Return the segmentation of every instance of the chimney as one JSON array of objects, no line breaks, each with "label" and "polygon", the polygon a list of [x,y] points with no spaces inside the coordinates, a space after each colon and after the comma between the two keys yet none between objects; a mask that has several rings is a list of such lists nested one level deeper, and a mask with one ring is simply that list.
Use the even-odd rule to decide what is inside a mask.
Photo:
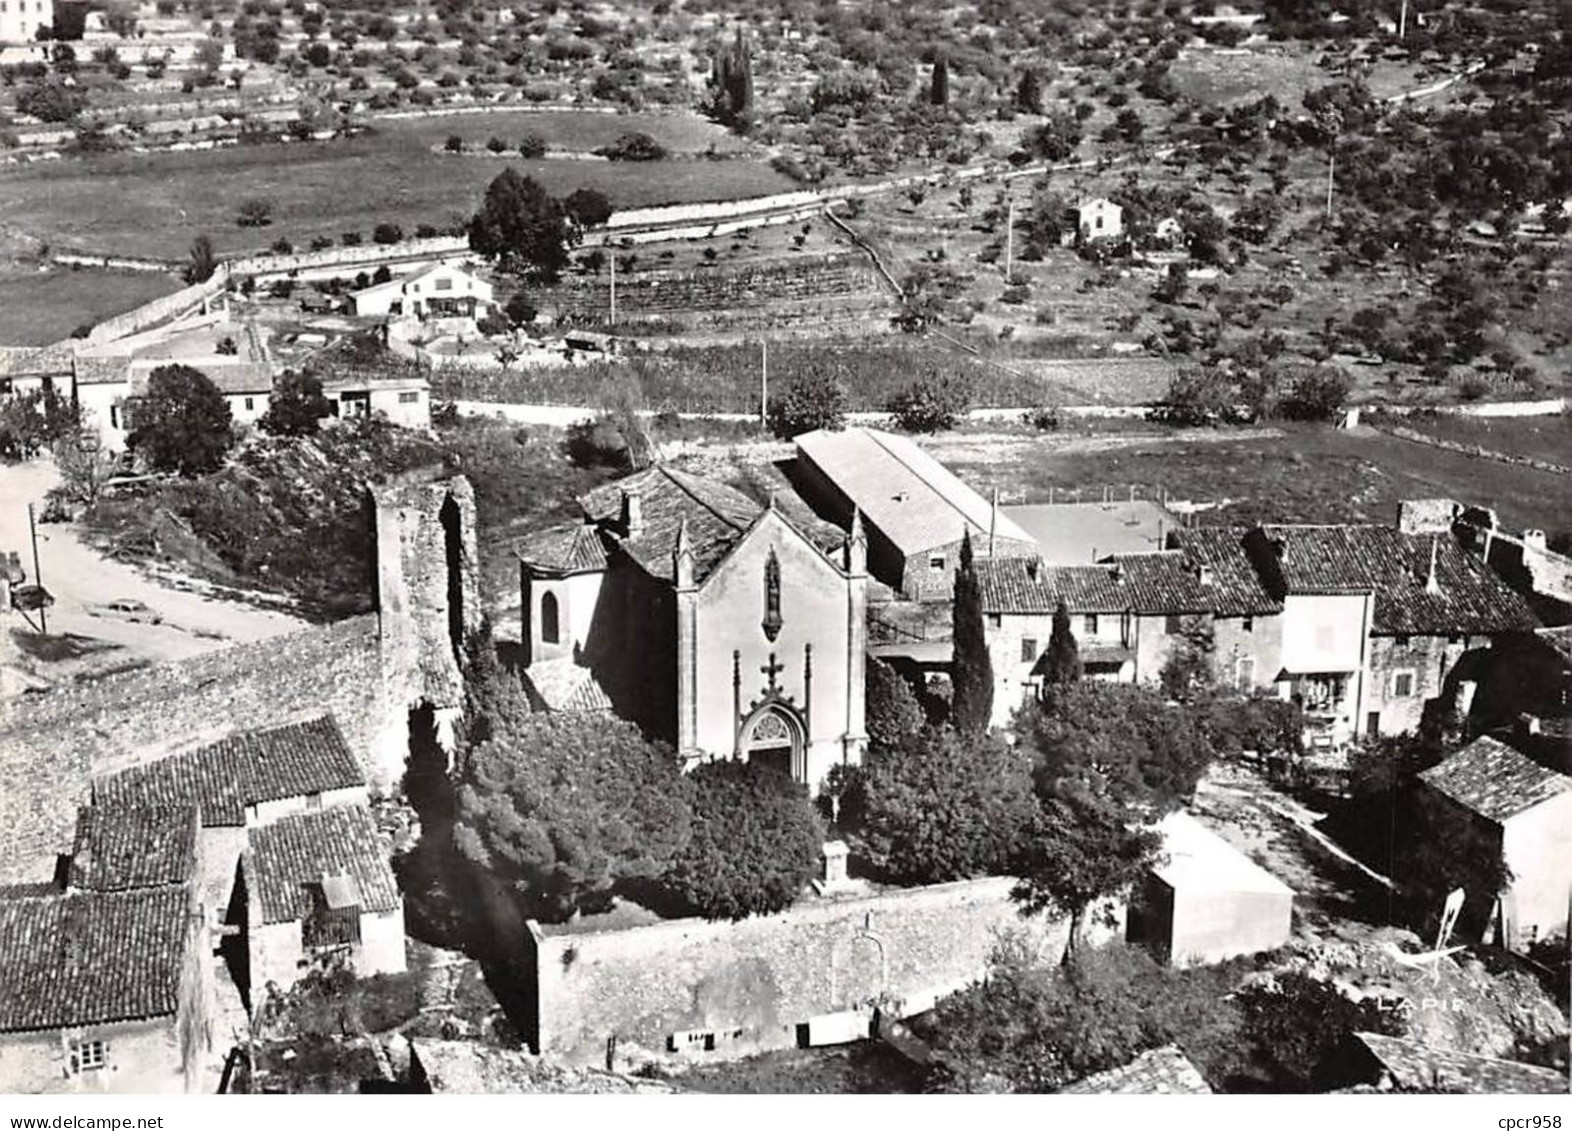
[{"label": "chimney", "polygon": [[1035,582],[1039,580],[1043,571],[1043,560],[1039,555],[1026,559],[1025,567],[1029,579]]},{"label": "chimney", "polygon": [[1430,545],[1430,551],[1428,569],[1425,581],[1425,589],[1427,593],[1434,595],[1441,592],[1437,576],[1437,564],[1439,537],[1432,534]]},{"label": "chimney", "polygon": [[1111,575],[1114,581],[1120,583],[1124,582],[1125,572],[1125,568],[1123,562],[1117,558],[1112,561],[1111,570]]},{"label": "chimney", "polygon": [[1211,586],[1213,583],[1213,571],[1211,565],[1201,564],[1196,567],[1196,576],[1199,584],[1203,586]]},{"label": "chimney", "polygon": [[637,489],[626,488],[622,489],[622,522],[626,536],[631,539],[640,537],[644,530],[644,523],[642,507],[642,499]]}]

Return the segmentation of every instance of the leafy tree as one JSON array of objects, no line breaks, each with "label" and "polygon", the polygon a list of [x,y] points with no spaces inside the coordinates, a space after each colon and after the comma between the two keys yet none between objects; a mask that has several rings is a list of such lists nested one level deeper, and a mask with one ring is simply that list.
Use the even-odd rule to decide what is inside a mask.
[{"label": "leafy tree", "polygon": [[875,747],[897,747],[915,736],[924,726],[924,712],[908,681],[890,665],[875,657],[869,657],[866,666],[865,686],[866,726],[870,744]]},{"label": "leafy tree", "polygon": [[1014,95],[1014,105],[1020,113],[1037,115],[1043,113],[1043,89],[1041,76],[1036,68],[1027,68],[1022,74]]},{"label": "leafy tree", "polygon": [[1410,782],[1400,791],[1392,874],[1407,894],[1411,920],[1422,929],[1434,927],[1447,894],[1460,887],[1465,890],[1471,922],[1478,924],[1486,920],[1500,893],[1512,880],[1512,873],[1504,861],[1499,830],[1476,820],[1471,814],[1417,782]]},{"label": "leafy tree", "polygon": [[891,398],[887,406],[898,427],[907,432],[929,433],[953,428],[969,408],[971,394],[969,382],[962,376],[949,373],[930,372],[904,387]]},{"label": "leafy tree", "polygon": [[1144,133],[1145,125],[1138,111],[1133,108],[1127,107],[1119,111],[1113,126],[1117,136],[1129,143],[1133,144],[1139,141]]},{"label": "leafy tree", "polygon": [[936,106],[946,106],[949,102],[949,70],[947,58],[941,53],[935,58],[932,68],[929,95],[929,101]]},{"label": "leafy tree", "polygon": [[1074,115],[1062,110],[1052,114],[1048,121],[1036,127],[1026,135],[1026,144],[1028,151],[1040,159],[1052,162],[1062,162],[1071,158],[1079,147],[1082,137],[1081,127]]},{"label": "leafy tree", "polygon": [[96,503],[104,485],[119,469],[119,459],[96,442],[96,436],[90,438],[79,430],[62,436],[54,441],[52,451],[55,465],[61,475],[63,494],[70,500],[89,507]]},{"label": "leafy tree", "polygon": [[509,168],[494,178],[488,187],[480,209],[473,216],[468,225],[470,248],[496,262],[503,271],[516,274],[534,274],[546,281],[554,281],[566,265],[571,234],[563,208],[537,182]]},{"label": "leafy tree", "polygon": [[1197,366],[1184,366],[1174,373],[1163,401],[1152,412],[1153,418],[1177,425],[1194,426],[1233,422],[1240,418],[1237,390],[1219,369]]},{"label": "leafy tree", "polygon": [[524,915],[559,922],[579,910],[603,906],[618,881],[655,877],[689,840],[690,792],[678,760],[666,745],[648,743],[633,724],[601,715],[530,713],[521,688],[511,681],[498,688],[482,739],[465,748],[454,838],[461,853],[506,890]]},{"label": "leafy tree", "polygon": [[803,433],[820,429],[839,430],[844,427],[847,399],[847,393],[836,369],[821,361],[815,361],[794,375],[783,395],[770,399],[766,415],[771,432],[780,439],[790,439]]},{"label": "leafy tree", "polygon": [[527,293],[521,290],[513,293],[504,305],[503,311],[510,323],[515,326],[525,325],[533,323],[539,312]]},{"label": "leafy tree", "polygon": [[16,92],[15,101],[17,111],[50,123],[63,123],[75,121],[85,105],[85,98],[76,88],[70,87],[59,81],[51,79],[31,82]]},{"label": "leafy tree", "polygon": [[612,144],[597,149],[596,153],[614,161],[632,161],[637,162],[661,160],[667,156],[667,150],[651,136],[643,132],[633,131],[620,135]]},{"label": "leafy tree", "polygon": [[997,736],[986,735],[969,739],[946,727],[925,729],[894,746],[874,746],[842,795],[839,822],[850,830],[865,857],[880,874],[896,883],[939,883],[1002,872],[1012,867],[1035,820],[1037,805],[1032,791],[1031,762]]},{"label": "leafy tree", "polygon": [[661,887],[689,912],[709,918],[739,920],[753,914],[770,914],[790,906],[815,872],[825,832],[805,789],[786,774],[731,759],[700,764],[689,776],[692,787],[692,838],[660,879]]},{"label": "leafy tree", "polygon": [[127,446],[147,461],[152,468],[192,476],[217,470],[235,439],[231,412],[225,399],[207,375],[187,365],[162,365],[150,374],[146,393],[128,404],[128,422],[133,426],[127,438]]},{"label": "leafy tree", "polygon": [[1279,407],[1283,415],[1290,419],[1299,420],[1324,421],[1334,419],[1342,410],[1353,388],[1354,382],[1347,372],[1336,366],[1300,367],[1291,378]]},{"label": "leafy tree", "polygon": [[976,574],[970,530],[964,532],[954,584],[952,610],[953,640],[952,678],[954,687],[951,715],[956,730],[963,736],[974,739],[987,731],[992,716],[994,679],[984,624],[980,586]]},{"label": "leafy tree", "polygon": [[1066,603],[1062,598],[1056,606],[1044,661],[1044,681],[1049,684],[1074,683],[1083,677],[1083,668]]},{"label": "leafy tree", "polygon": [[404,237],[403,229],[397,223],[383,222],[376,225],[372,234],[373,241],[378,244],[388,245],[399,243]]},{"label": "leafy tree", "polygon": [[262,227],[271,224],[273,204],[264,198],[252,198],[242,202],[237,211],[237,224],[242,227]]},{"label": "leafy tree", "polygon": [[74,399],[62,397],[51,388],[30,390],[0,399],[0,459],[11,461],[30,459],[59,439],[74,435],[79,423],[79,413]]},{"label": "leafy tree", "polygon": [[521,157],[530,160],[540,159],[546,156],[549,147],[546,139],[537,134],[527,134],[521,141],[518,148]]},{"label": "leafy tree", "polygon": [[1142,948],[1116,944],[1084,952],[1065,965],[1051,965],[1018,941],[1008,940],[997,949],[983,982],[940,1001],[931,1023],[939,1065],[935,1086],[945,1092],[996,1091],[1001,1082],[1014,1092],[1050,1092],[1094,1073],[1115,1068],[1154,1048],[1177,1044],[1214,1087],[1223,1087],[1249,1059],[1240,1012],[1230,995],[1238,975],[1236,964],[1180,969],[1158,964]]},{"label": "leafy tree", "polygon": [[1211,686],[1213,677],[1212,658],[1215,648],[1215,638],[1212,624],[1202,617],[1187,617],[1181,619],[1180,630],[1159,673],[1159,682],[1164,694],[1171,699],[1189,701]]},{"label": "leafy tree", "polygon": [[1089,782],[1123,806],[1157,816],[1189,799],[1214,754],[1202,725],[1203,711],[1167,702],[1160,693],[1140,685],[1083,681],[1045,685],[1042,701],[1023,708],[1015,725],[1020,741],[1037,752],[1039,790],[1052,795],[1062,779]]},{"label": "leafy tree", "polygon": [[1121,894],[1144,875],[1161,853],[1161,836],[1150,830],[1132,824],[1129,810],[1109,793],[1103,783],[1070,776],[1044,781],[1039,773],[1040,808],[1020,864],[1022,878],[1014,894],[1029,913],[1048,911],[1069,915],[1069,939],[1065,954],[1067,963],[1079,951],[1085,931],[1087,914],[1096,901]]},{"label": "leafy tree", "polygon": [[591,188],[579,188],[563,200],[563,209],[570,220],[580,228],[591,228],[605,224],[612,215],[613,209],[611,202],[603,193]]},{"label": "leafy tree", "polygon": [[1251,982],[1237,991],[1234,998],[1241,1012],[1245,1035],[1258,1056],[1272,1064],[1274,1092],[1307,1093],[1346,1083],[1328,1076],[1338,1049],[1357,1031],[1397,1036],[1403,1033],[1402,1017],[1370,997],[1355,1002],[1332,983],[1314,978],[1301,971],[1291,970],[1275,974],[1270,982]]},{"label": "leafy tree", "polygon": [[263,430],[274,435],[312,435],[318,430],[320,421],[328,417],[332,410],[329,400],[324,396],[321,380],[310,372],[287,370],[276,380],[268,408],[258,422]]}]

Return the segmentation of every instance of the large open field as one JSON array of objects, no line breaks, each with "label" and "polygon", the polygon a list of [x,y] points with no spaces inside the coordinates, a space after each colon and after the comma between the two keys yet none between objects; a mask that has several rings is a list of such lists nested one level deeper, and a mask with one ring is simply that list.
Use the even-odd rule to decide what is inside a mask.
[{"label": "large open field", "polygon": [[1572,492],[1568,477],[1431,448],[1365,429],[1341,430],[1326,426],[1285,425],[1268,429],[1176,431],[1157,428],[1145,435],[1014,437],[954,435],[935,442],[934,454],[985,494],[996,485],[1007,500],[1047,501],[1051,487],[1060,499],[1098,500],[1107,486],[1123,499],[1133,486],[1141,498],[1157,498],[1165,489],[1170,498],[1228,503],[1205,521],[1360,522],[1391,523],[1403,498],[1448,497],[1493,508],[1507,528],[1539,527],[1549,531],[1572,530]]},{"label": "large open field", "polygon": [[[206,232],[222,253],[260,249],[282,236],[296,243],[353,230],[368,234],[377,223],[389,221],[411,230],[420,223],[445,225],[472,213],[486,185],[507,163],[517,166],[558,195],[585,186],[601,190],[619,207],[730,198],[790,190],[794,185],[763,162],[745,157],[715,161],[693,158],[634,164],[589,161],[485,159],[432,152],[432,139],[461,132],[480,144],[493,133],[517,144],[501,123],[479,116],[465,116],[462,121],[434,118],[387,124],[374,135],[330,142],[244,147],[209,152],[111,156],[48,163],[0,174],[0,214],[10,226],[51,242],[55,247],[179,259],[195,233]],[[273,223],[265,228],[239,228],[234,221],[238,203],[257,196],[273,202]],[[585,138],[622,132],[629,118],[583,114]],[[552,128],[563,134],[570,124],[560,119]]]},{"label": "large open field", "polygon": [[181,284],[174,276],[50,268],[46,270],[20,268],[0,270],[0,345],[43,345],[66,337],[81,324],[97,322],[177,290]]}]

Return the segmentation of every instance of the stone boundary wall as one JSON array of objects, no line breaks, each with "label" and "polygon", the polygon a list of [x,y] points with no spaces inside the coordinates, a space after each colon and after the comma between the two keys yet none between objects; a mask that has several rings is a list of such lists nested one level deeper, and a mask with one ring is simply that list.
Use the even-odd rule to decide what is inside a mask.
[{"label": "stone boundary wall", "polygon": [[243,257],[227,261],[224,265],[230,276],[285,274],[292,271],[329,268],[368,266],[394,260],[448,257],[469,252],[468,238],[463,236],[441,236],[406,240],[395,244],[367,244],[287,254],[274,253]]},{"label": "stone boundary wall", "polygon": [[105,320],[97,324],[87,336],[87,341],[94,345],[106,344],[175,318],[215,298],[227,288],[228,280],[224,271],[220,270],[205,282],[194,284],[123,314]]},{"label": "stone boundary wall", "polygon": [[1417,430],[1397,425],[1370,425],[1374,430],[1405,440],[1441,449],[1498,462],[1529,467],[1552,474],[1572,475],[1572,467],[1532,457],[1503,452],[1477,445],[1463,443],[1433,436]]},{"label": "stone boundary wall", "polygon": [[996,945],[1006,936],[1017,936],[1053,961],[1061,955],[1068,936],[1067,920],[1023,915],[1010,896],[1014,879],[992,878],[802,903],[780,914],[729,922],[683,919],[620,930],[549,933],[529,921],[517,970],[539,1008],[526,1040],[534,1051],[584,1063],[602,1060],[611,1041],[618,1051],[725,1057],[766,1049],[867,1037],[876,1010],[887,1016],[908,1016],[983,978]]}]

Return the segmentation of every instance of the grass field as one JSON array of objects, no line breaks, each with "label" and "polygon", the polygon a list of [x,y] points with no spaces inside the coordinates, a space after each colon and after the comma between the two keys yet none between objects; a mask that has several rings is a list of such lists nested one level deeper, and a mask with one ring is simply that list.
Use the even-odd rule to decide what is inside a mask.
[{"label": "grass field", "polygon": [[513,147],[526,135],[539,135],[554,149],[589,152],[608,144],[627,132],[646,132],[673,153],[701,153],[711,146],[718,152],[745,152],[747,143],[714,122],[694,115],[637,113],[619,114],[516,110],[464,114],[448,114],[408,119],[378,119],[375,129],[387,135],[412,135],[427,145],[439,145],[452,135],[462,136],[468,145],[481,146],[494,135]]},{"label": "grass field", "polygon": [[[352,229],[368,235],[375,224],[389,220],[411,230],[420,223],[447,224],[472,213],[485,187],[505,163],[432,153],[429,138],[464,131],[441,118],[395,123],[373,135],[332,142],[246,147],[198,153],[128,154],[41,164],[0,175],[0,214],[10,226],[65,248],[179,259],[196,233],[207,232],[221,253],[259,250],[281,236],[303,246],[312,236],[333,236]],[[601,190],[620,208],[755,195],[789,190],[794,184],[758,160],[738,158],[724,161],[682,160],[634,164],[546,160],[510,162],[560,196],[584,185]],[[273,223],[264,229],[236,227],[235,212],[241,200],[262,196],[273,203]],[[630,118],[584,114],[586,138],[598,130],[622,131]],[[499,125],[473,115],[466,124],[479,143],[494,132],[505,137]]]},{"label": "grass field", "polygon": [[1509,454],[1536,458],[1565,465],[1572,465],[1572,416],[1565,414],[1523,418],[1483,418],[1449,414],[1435,414],[1393,418],[1391,422],[1440,439],[1484,448]]},{"label": "grass field", "polygon": [[1255,100],[1271,93],[1285,106],[1298,107],[1305,93],[1334,81],[1334,77],[1319,67],[1307,53],[1279,48],[1226,52],[1208,48],[1184,50],[1174,62],[1170,72],[1176,87],[1184,94],[1204,104],[1221,107]]},{"label": "grass field", "polygon": [[177,290],[181,284],[172,276],[52,268],[48,270],[0,268],[0,345],[44,345],[67,337],[78,325],[100,321]]},{"label": "grass field", "polygon": [[1493,508],[1507,528],[1572,529],[1572,492],[1567,477],[1435,449],[1363,429],[1344,431],[1325,426],[1283,426],[1274,429],[1184,432],[1156,429],[1143,436],[1026,438],[1017,443],[959,434],[935,444],[933,453],[985,495],[995,485],[1011,500],[1047,501],[1051,486],[1061,499],[1077,489],[1085,501],[1098,500],[1105,485],[1124,499],[1133,485],[1143,499],[1158,497],[1165,489],[1170,498],[1228,503],[1203,517],[1206,522],[1393,522],[1401,499],[1445,497]]}]

